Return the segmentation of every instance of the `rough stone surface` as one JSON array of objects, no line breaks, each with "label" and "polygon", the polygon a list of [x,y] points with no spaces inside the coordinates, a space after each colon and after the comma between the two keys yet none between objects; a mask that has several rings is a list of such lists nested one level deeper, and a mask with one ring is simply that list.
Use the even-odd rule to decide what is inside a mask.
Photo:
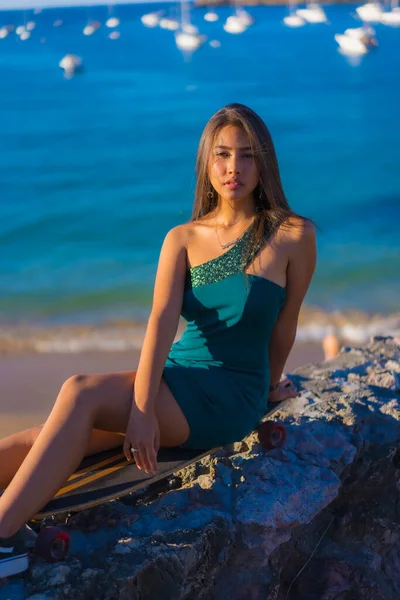
[{"label": "rough stone surface", "polygon": [[400,339],[374,337],[364,349],[344,348],[338,357],[324,363],[304,366],[291,375],[301,391],[299,397],[284,406],[274,418],[286,424],[287,442],[284,448],[265,452],[255,434],[138,493],[76,515],[69,523],[72,542],[70,556],[61,564],[48,564],[32,556],[30,570],[22,576],[3,581],[0,585],[0,600],[93,600],[400,600]]}]

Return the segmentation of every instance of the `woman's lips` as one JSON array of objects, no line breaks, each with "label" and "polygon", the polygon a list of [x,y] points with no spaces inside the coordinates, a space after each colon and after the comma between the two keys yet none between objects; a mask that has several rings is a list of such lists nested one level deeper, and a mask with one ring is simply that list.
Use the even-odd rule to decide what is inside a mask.
[{"label": "woman's lips", "polygon": [[238,182],[228,182],[224,185],[227,187],[232,190],[238,189],[244,185]]}]

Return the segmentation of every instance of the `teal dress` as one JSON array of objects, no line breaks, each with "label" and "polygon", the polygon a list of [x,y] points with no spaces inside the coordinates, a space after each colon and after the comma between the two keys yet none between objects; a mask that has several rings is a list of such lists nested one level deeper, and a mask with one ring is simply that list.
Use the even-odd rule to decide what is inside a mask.
[{"label": "teal dress", "polygon": [[206,449],[228,444],[241,440],[259,424],[266,410],[270,383],[269,354],[269,343],[270,335],[285,298],[285,288],[265,278],[242,272],[253,259],[256,253],[246,259],[245,252],[251,233],[250,227],[234,246],[220,256],[190,269],[187,274],[181,314],[188,323],[180,340],[173,344],[165,364],[163,376],[186,418],[190,427],[190,438],[181,446],[187,448]]}]

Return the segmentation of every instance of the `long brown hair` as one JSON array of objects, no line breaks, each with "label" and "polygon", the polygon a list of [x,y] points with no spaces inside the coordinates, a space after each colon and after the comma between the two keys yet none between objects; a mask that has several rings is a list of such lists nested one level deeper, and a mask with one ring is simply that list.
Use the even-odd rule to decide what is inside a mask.
[{"label": "long brown hair", "polygon": [[203,218],[217,208],[218,202],[218,194],[212,186],[208,173],[209,159],[216,136],[227,125],[239,127],[248,137],[252,153],[259,171],[259,182],[253,192],[256,211],[254,226],[248,249],[250,256],[255,248],[262,246],[266,232],[270,233],[282,224],[286,226],[292,226],[295,221],[289,217],[296,217],[302,220],[308,220],[293,211],[290,207],[284,193],[280,176],[277,158],[270,132],[264,122],[253,110],[242,104],[234,103],[224,107],[212,116],[204,128],[200,141],[197,154],[196,169],[197,180],[194,204],[191,221],[198,220]]}]

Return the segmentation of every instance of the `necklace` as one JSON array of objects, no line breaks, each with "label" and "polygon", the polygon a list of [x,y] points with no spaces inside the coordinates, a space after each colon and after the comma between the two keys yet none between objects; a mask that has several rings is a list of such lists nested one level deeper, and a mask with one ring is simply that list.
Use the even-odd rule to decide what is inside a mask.
[{"label": "necklace", "polygon": [[[226,249],[232,246],[238,242],[242,236],[243,236],[244,232],[236,238],[235,239],[224,244],[221,244],[218,234],[218,231],[216,226],[215,230],[217,239],[219,244],[222,249]],[[236,225],[237,223],[233,224]]]}]

